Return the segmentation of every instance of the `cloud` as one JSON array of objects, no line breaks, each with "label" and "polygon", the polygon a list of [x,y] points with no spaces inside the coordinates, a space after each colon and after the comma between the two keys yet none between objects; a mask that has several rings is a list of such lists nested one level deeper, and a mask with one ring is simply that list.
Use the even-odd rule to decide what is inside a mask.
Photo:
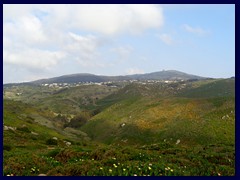
[{"label": "cloud", "polygon": [[20,42],[24,44],[33,45],[38,45],[42,43],[47,41],[48,37],[44,34],[42,24],[40,20],[37,17],[30,15],[27,16],[17,17],[15,21],[4,22],[3,30],[4,36],[11,38],[13,38],[14,41]]},{"label": "cloud", "polygon": [[109,51],[116,53],[119,57],[121,60],[126,60],[133,51],[134,50],[133,47],[129,46],[131,45],[125,45],[127,46],[122,46],[115,48],[113,48]]},{"label": "cloud", "polygon": [[110,5],[82,5],[76,7],[75,21],[72,21],[71,25],[75,27],[81,28],[95,32],[99,32],[104,34],[111,35],[122,33],[129,32],[134,34],[139,33],[149,28],[157,28],[163,26],[163,19],[162,10],[160,6],[154,5],[135,4],[119,5],[112,4]]},{"label": "cloud", "polygon": [[128,75],[137,74],[143,74],[144,72],[144,71],[138,68],[130,68],[126,70],[126,72]]},{"label": "cloud", "polygon": [[57,52],[52,51],[35,49],[31,48],[28,48],[24,49],[23,47],[23,49],[12,52],[7,51],[9,50],[4,50],[3,53],[3,62],[9,65],[18,66],[22,68],[26,68],[31,70],[34,69],[40,69],[44,70],[45,69],[47,70],[56,65],[60,59],[62,59],[65,55],[64,53],[55,51]]},{"label": "cloud", "polygon": [[157,34],[156,36],[163,42],[168,45],[172,45],[173,44],[173,40],[171,36],[171,35],[165,33],[163,34]]},{"label": "cloud", "polygon": [[4,5],[4,20],[11,20],[17,17],[26,16],[34,14],[39,17],[44,16],[43,20],[50,28],[55,28],[72,29],[70,28],[84,29],[89,31],[102,33],[108,35],[112,35],[122,33],[138,33],[150,28],[158,28],[162,26],[164,21],[163,16],[162,8],[158,5],[146,4],[83,4],[79,5]]},{"label": "cloud", "polygon": [[195,34],[200,35],[205,35],[209,32],[208,31],[203,29],[199,27],[191,27],[190,25],[186,24],[185,24],[182,26],[185,31]]},{"label": "cloud", "polygon": [[[112,4],[108,5],[104,4],[84,4],[76,5],[66,4],[68,5],[58,4],[53,5],[47,4],[20,4],[16,5],[10,4],[3,4],[3,64],[8,66],[8,69],[22,68],[29,71],[34,72],[36,69],[41,70],[48,71],[61,66],[58,64],[75,65],[83,69],[86,67],[106,67],[106,63],[98,61],[104,59],[102,56],[103,50],[108,51],[113,38],[119,37],[123,34],[128,34],[133,35],[141,33],[149,29],[162,27],[164,20],[161,6],[149,4]],[[129,46],[120,46],[112,49],[112,52],[116,53],[121,59],[127,58],[134,49]]]},{"label": "cloud", "polygon": [[76,33],[69,32],[68,34],[70,38],[69,41],[69,43],[67,44],[65,49],[69,52],[71,53],[86,54],[91,54],[95,52],[98,45],[97,38],[95,36],[91,35],[83,36],[75,34]]}]

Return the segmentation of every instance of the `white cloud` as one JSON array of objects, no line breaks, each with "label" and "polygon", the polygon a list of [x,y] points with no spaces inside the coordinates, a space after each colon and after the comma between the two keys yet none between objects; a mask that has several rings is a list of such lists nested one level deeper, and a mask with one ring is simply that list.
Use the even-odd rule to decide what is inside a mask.
[{"label": "white cloud", "polygon": [[182,28],[188,32],[199,35],[205,35],[209,32],[208,31],[203,29],[199,27],[191,27],[190,25],[186,24],[185,24],[181,27],[184,27]]},{"label": "white cloud", "polygon": [[163,18],[162,11],[161,7],[156,5],[134,4],[120,5],[113,4],[109,5],[85,5],[77,6],[75,13],[76,21],[72,21],[72,26],[80,28],[83,28],[87,30],[98,32],[105,34],[110,35],[127,32],[134,33],[138,33],[143,31],[149,28],[157,28],[163,26]]},{"label": "white cloud", "polygon": [[[124,5],[120,4],[113,4],[109,5],[101,4],[96,5],[90,4],[73,5],[69,4],[65,5],[61,4],[57,5],[43,4],[27,4],[29,5],[20,4],[16,5],[12,4],[3,4],[3,50],[4,56],[3,60],[4,64],[8,66],[8,69],[22,68],[33,72],[37,69],[39,70],[43,69],[50,72],[54,67],[58,67],[59,64],[64,61],[64,64],[71,64],[66,61],[78,62],[76,63],[70,63],[82,67],[106,67],[106,62],[100,62],[102,58],[101,49],[109,45],[109,42],[114,41],[113,37],[117,37],[117,35],[129,33],[132,34],[138,34],[152,28],[160,28],[163,24],[163,14],[161,6],[149,4],[128,4]],[[134,49],[129,46],[120,46],[111,50],[116,53],[123,59],[128,57]]]},{"label": "white cloud", "polygon": [[26,16],[18,17],[17,16],[16,21],[13,21],[5,22],[3,27],[3,31],[4,35],[10,38],[13,38],[14,41],[16,41],[20,42],[24,44],[35,45],[39,43],[42,43],[47,40],[47,38],[43,31],[42,24],[40,20],[37,17],[30,15]]},{"label": "white cloud", "polygon": [[69,29],[73,28],[89,30],[94,32],[98,32],[109,35],[112,35],[125,32],[138,33],[143,31],[149,28],[157,28],[163,26],[163,14],[161,6],[158,5],[146,4],[91,4],[71,5],[69,4],[67,5],[4,5],[4,20],[11,20],[17,17],[26,16],[33,14],[37,12],[44,12],[45,16],[44,21],[49,27],[54,28],[58,28]]},{"label": "white cloud", "polygon": [[70,50],[77,51],[75,50],[79,51],[79,50],[87,53],[91,53],[96,50],[96,49],[98,45],[98,40],[95,36],[91,35],[83,36],[75,34],[76,33],[69,32],[69,34],[70,38],[74,41],[71,42],[67,45],[69,49]]},{"label": "white cloud", "polygon": [[66,37],[66,41],[63,46],[63,50],[67,52],[67,59],[74,60],[81,66],[85,68],[94,67],[103,67],[107,66],[105,64],[100,62],[99,60],[103,60],[102,59],[101,55],[98,50],[103,46],[106,44],[105,39],[102,39],[90,34],[91,35],[86,35],[84,36],[71,32],[70,31]]},{"label": "white cloud", "polygon": [[125,45],[127,46],[122,46],[115,48],[113,48],[109,51],[114,52],[118,55],[121,60],[126,60],[133,51],[134,50],[133,47],[129,46],[131,45]]},{"label": "white cloud", "polygon": [[60,59],[64,58],[65,54],[61,52],[52,52],[47,50],[43,50],[28,48],[26,49],[22,49],[17,51],[11,52],[7,51],[9,50],[4,50],[3,53],[3,62],[9,65],[18,66],[23,68],[32,69],[43,69],[41,70],[47,69],[45,70],[49,69],[57,64]]},{"label": "white cloud", "polygon": [[126,72],[128,75],[137,74],[143,74],[144,72],[144,71],[138,68],[130,68],[126,70]]},{"label": "white cloud", "polygon": [[173,40],[171,35],[164,33],[162,34],[157,34],[156,36],[163,42],[168,45],[172,45],[173,44]]}]

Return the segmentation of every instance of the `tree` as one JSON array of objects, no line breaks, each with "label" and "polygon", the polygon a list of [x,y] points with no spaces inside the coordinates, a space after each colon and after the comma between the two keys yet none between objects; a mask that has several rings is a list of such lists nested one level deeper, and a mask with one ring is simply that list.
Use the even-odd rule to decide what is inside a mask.
[{"label": "tree", "polygon": [[86,112],[82,112],[74,117],[75,118],[72,118],[70,122],[65,125],[65,127],[79,128],[80,127],[84,125],[89,120],[91,116],[90,116],[89,112],[85,111]]}]

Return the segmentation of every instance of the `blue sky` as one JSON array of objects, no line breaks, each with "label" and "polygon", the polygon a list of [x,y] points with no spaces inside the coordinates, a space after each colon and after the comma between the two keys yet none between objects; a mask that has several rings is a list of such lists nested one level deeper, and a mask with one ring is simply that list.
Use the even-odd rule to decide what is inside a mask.
[{"label": "blue sky", "polygon": [[145,4],[141,5],[20,5],[9,5],[3,5],[3,83],[30,81],[38,79],[58,76],[66,74],[83,73],[89,73],[103,75],[121,75],[152,72],[164,70],[177,70],[192,74],[208,77],[221,78],[227,78],[235,75],[235,5],[184,5],[149,5]]}]

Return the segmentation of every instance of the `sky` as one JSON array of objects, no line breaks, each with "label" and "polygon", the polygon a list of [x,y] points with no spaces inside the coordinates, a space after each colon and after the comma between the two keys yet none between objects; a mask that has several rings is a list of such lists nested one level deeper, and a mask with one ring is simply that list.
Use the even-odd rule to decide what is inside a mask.
[{"label": "sky", "polygon": [[34,4],[3,4],[3,83],[9,83],[24,82],[70,74],[81,73],[89,73],[99,75],[123,75],[147,73],[165,70],[176,70],[191,74],[207,77],[218,78],[227,78],[235,75],[235,5],[221,4],[203,4],[199,5],[195,4],[162,4],[100,4],[58,5],[42,4],[38,5]]}]

